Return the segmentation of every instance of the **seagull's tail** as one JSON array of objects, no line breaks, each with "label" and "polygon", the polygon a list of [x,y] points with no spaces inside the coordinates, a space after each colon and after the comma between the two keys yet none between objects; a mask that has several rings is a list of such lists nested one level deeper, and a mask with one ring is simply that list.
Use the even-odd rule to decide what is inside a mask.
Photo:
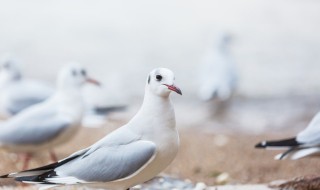
[{"label": "seagull's tail", "polygon": [[[19,172],[12,173],[0,176],[0,178],[14,178],[16,179],[24,177],[30,179],[35,177],[36,176],[41,175],[45,173],[54,169],[59,163],[58,162],[46,166],[37,168],[35,169],[27,170]],[[20,181],[22,180],[17,180]]]},{"label": "seagull's tail", "polygon": [[274,149],[286,149],[286,151],[282,153],[275,156],[275,159],[278,160],[288,159],[295,160],[303,158],[307,156],[318,154],[320,153],[320,147],[314,147],[306,146],[305,144],[297,142],[296,138],[289,138],[291,139],[287,139],[275,141],[264,141],[255,145],[255,148]]},{"label": "seagull's tail", "polygon": [[15,179],[16,181],[25,182],[23,183],[38,184],[53,184],[48,182],[44,180],[49,177],[53,177],[57,175],[53,169],[50,170],[45,172],[40,173],[42,174],[30,175],[28,176],[24,175],[16,176]]},{"label": "seagull's tail", "polygon": [[47,180],[49,178],[51,178],[57,176],[56,171],[55,173],[54,169],[59,166],[65,162],[65,160],[62,160],[62,161],[54,163],[49,165],[34,169],[8,174],[1,176],[0,177],[1,178],[14,178],[14,180],[25,183],[30,184],[35,184],[46,185],[46,186],[42,188],[51,188],[55,185],[62,185],[60,184],[53,183]]},{"label": "seagull's tail", "polygon": [[33,184],[46,185],[44,188],[49,189],[47,188],[51,188],[55,185],[56,186],[58,185],[53,183],[48,182],[45,180],[47,176],[51,176],[53,177],[55,173],[53,170],[41,170],[37,171],[33,171],[35,172],[30,171],[26,171],[8,174],[6,175],[0,176],[0,178],[14,178],[15,181],[17,181],[29,184]]},{"label": "seagull's tail", "polygon": [[0,178],[13,178],[17,181],[24,182],[24,183],[41,184],[47,184],[52,185],[55,183],[51,183],[46,180],[48,178],[56,176],[55,168],[56,168],[66,163],[75,159],[84,154],[87,150],[88,149],[84,149],[84,150],[79,151],[68,157],[67,158],[51,164],[33,169],[8,174],[0,176]]},{"label": "seagull's tail", "polygon": [[274,149],[281,149],[286,148],[297,147],[301,145],[302,144],[298,142],[295,137],[293,138],[287,139],[275,141],[264,141],[259,143],[255,145],[255,148],[259,148]]}]

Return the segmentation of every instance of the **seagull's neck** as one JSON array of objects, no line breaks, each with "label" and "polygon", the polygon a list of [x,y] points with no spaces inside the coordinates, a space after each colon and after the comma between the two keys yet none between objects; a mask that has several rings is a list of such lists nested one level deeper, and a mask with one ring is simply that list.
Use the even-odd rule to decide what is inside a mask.
[{"label": "seagull's neck", "polygon": [[19,75],[20,76],[12,77],[4,76],[0,76],[0,87],[5,87],[13,84],[14,83],[19,82],[21,80],[21,76]]},{"label": "seagull's neck", "polygon": [[170,96],[164,96],[164,97],[156,95],[147,90],[146,90],[143,103],[140,109],[133,119],[130,121],[133,123],[137,122],[140,126],[144,126],[150,128],[154,126],[159,126],[171,128],[175,128],[175,115],[173,106],[169,97]]},{"label": "seagull's neck", "polygon": [[0,88],[3,88],[7,86],[9,82],[5,79],[2,77],[0,77]]},{"label": "seagull's neck", "polygon": [[82,104],[82,94],[80,89],[74,88],[71,88],[67,89],[58,89],[56,93],[55,94],[54,99],[58,99],[58,102],[61,102],[61,104],[66,105],[72,106],[74,104]]},{"label": "seagull's neck", "polygon": [[48,100],[49,104],[53,104],[58,107],[59,112],[65,114],[63,115],[68,115],[73,118],[77,120],[80,120],[83,114],[84,110],[84,105],[81,91],[80,90],[72,89],[66,89],[62,90],[58,90],[50,100]]},{"label": "seagull's neck", "polygon": [[69,88],[58,88],[57,92],[60,92],[58,93],[63,94],[67,96],[75,96],[83,94],[81,92],[81,87],[71,87]]},{"label": "seagull's neck", "polygon": [[144,109],[156,111],[160,108],[161,109],[166,109],[172,107],[172,105],[169,96],[159,96],[154,94],[147,90],[146,91],[143,102],[142,107],[142,109]]}]

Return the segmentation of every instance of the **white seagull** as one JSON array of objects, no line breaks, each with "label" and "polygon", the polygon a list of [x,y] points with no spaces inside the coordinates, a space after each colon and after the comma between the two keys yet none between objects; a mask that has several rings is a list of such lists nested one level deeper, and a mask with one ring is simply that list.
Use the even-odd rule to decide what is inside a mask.
[{"label": "white seagull", "polygon": [[264,141],[260,143],[259,143],[254,147],[258,148],[273,149],[280,150],[282,149],[287,150],[283,153],[279,154],[274,158],[279,160],[289,158],[293,160],[295,160],[308,156],[315,155],[320,153],[320,111],[312,120],[306,129],[297,134],[297,136],[292,138],[285,139],[273,141]]},{"label": "white seagull", "polygon": [[180,89],[174,85],[175,76],[171,70],[163,68],[153,69],[148,78],[146,83],[144,100],[142,106],[136,115],[125,125],[112,132],[96,143],[85,149],[81,150],[62,160],[56,163],[38,168],[2,176],[2,178],[14,178],[18,181],[29,183],[33,183],[53,185],[78,185],[85,184],[95,187],[112,189],[117,190],[124,190],[149,180],[165,169],[173,160],[178,152],[179,142],[178,132],[175,125],[175,115],[173,106],[169,97],[171,90],[182,94]]},{"label": "white seagull", "polygon": [[55,146],[63,144],[71,138],[76,132],[81,121],[84,108],[81,92],[81,88],[85,82],[90,82],[95,84],[99,84],[94,80],[89,78],[86,73],[85,69],[81,66],[74,63],[66,66],[60,71],[57,82],[57,88],[55,93],[45,101],[30,107],[24,110],[15,116],[0,125],[0,148],[19,153],[25,154],[23,167],[25,170],[28,166],[28,163],[33,153],[45,150],[50,150],[51,159],[56,160],[55,156],[52,150]]},{"label": "white seagull", "polygon": [[221,101],[225,101],[229,99],[233,93],[236,87],[237,81],[237,74],[236,70],[235,65],[230,54],[229,45],[231,38],[229,34],[225,33],[221,33],[217,38],[213,46],[211,43],[209,47],[203,58],[203,62],[201,66],[199,80],[200,87],[198,96],[201,100],[206,101],[216,99]]},{"label": "white seagull", "polygon": [[0,115],[7,118],[18,113],[24,109],[28,107],[41,102],[45,100],[49,97],[54,93],[54,89],[46,84],[39,81],[24,78],[20,70],[17,60],[12,57],[7,55],[3,57],[0,61]]},{"label": "white seagull", "polygon": [[[29,107],[42,102],[51,96],[54,92],[54,88],[43,82],[39,80],[35,80],[24,77],[19,64],[18,60],[11,55],[7,54],[0,58],[0,116],[4,118],[9,118],[14,115]],[[110,113],[124,111],[127,107],[123,105],[106,105],[98,102],[99,98],[105,96],[105,92],[101,90],[101,86],[95,88],[87,86],[88,90],[82,91],[85,104],[86,113],[82,123],[85,126],[96,126],[98,123],[98,126],[104,123],[106,118]]]}]

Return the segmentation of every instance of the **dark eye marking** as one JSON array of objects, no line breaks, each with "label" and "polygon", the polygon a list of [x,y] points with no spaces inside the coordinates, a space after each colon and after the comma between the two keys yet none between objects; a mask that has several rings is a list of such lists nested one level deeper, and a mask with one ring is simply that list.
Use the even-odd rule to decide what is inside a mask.
[{"label": "dark eye marking", "polygon": [[157,81],[161,81],[163,77],[160,75],[156,75],[156,77]]},{"label": "dark eye marking", "polygon": [[86,70],[82,69],[81,72],[82,75],[85,76],[87,75]]},{"label": "dark eye marking", "polygon": [[72,74],[73,76],[77,76],[77,71],[76,70],[72,70]]},{"label": "dark eye marking", "polygon": [[150,79],[151,79],[149,74],[148,79],[148,84],[150,84]]},{"label": "dark eye marking", "polygon": [[3,66],[5,69],[9,69],[11,66],[10,62],[6,62]]}]

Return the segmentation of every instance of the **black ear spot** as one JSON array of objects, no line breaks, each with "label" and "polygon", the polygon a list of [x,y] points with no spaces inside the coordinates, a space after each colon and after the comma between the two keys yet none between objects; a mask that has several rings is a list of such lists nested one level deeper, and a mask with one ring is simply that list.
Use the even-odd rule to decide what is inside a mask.
[{"label": "black ear spot", "polygon": [[148,84],[150,84],[150,74],[148,77]]},{"label": "black ear spot", "polygon": [[162,76],[160,75],[156,75],[156,77],[157,81],[161,81],[162,80]]}]

